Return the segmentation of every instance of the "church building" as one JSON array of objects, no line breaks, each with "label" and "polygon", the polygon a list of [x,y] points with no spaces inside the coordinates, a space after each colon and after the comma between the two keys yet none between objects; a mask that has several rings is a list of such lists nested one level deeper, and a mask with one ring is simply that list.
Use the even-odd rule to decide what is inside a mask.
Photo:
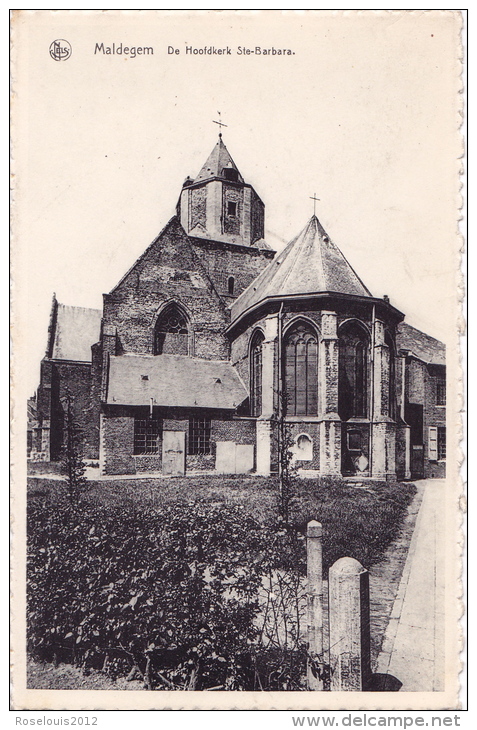
[{"label": "church building", "polygon": [[445,469],[445,345],[404,323],[404,316],[387,298],[374,297],[314,214],[278,256],[264,240],[265,205],[251,184],[242,177],[221,136],[198,175],[184,181],[174,216],[110,293],[104,295],[102,311],[65,306],[53,298],[46,353],[41,366],[41,378],[30,420],[29,455],[31,460],[58,461],[63,441],[65,398],[70,396],[83,437],[85,458],[99,462],[101,475],[180,474],[195,472],[271,474],[277,471],[278,424],[283,421],[293,441],[293,462],[301,474],[397,479],[443,476]]}]

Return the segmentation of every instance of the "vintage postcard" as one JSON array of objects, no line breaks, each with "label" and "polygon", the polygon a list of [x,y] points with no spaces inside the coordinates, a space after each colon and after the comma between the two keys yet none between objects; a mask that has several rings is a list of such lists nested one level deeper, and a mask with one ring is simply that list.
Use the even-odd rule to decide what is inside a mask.
[{"label": "vintage postcard", "polygon": [[15,710],[168,709],[434,710],[460,709],[462,527],[460,334],[463,330],[460,220],[463,149],[462,10],[302,11],[14,10],[11,22],[12,56],[13,565],[12,706]]}]

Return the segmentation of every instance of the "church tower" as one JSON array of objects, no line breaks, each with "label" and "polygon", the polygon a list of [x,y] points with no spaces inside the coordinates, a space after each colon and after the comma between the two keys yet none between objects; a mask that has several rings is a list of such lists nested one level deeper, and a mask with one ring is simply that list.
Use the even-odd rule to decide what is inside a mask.
[{"label": "church tower", "polygon": [[187,178],[183,185],[177,211],[182,227],[190,236],[246,246],[251,246],[264,237],[264,204],[251,185],[245,182],[227,149],[220,134],[217,143],[195,179]]}]

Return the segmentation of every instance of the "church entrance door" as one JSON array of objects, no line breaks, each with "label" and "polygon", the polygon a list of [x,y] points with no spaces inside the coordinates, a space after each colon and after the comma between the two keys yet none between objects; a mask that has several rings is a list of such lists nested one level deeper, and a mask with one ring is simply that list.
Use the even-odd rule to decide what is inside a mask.
[{"label": "church entrance door", "polygon": [[181,431],[163,431],[162,461],[162,473],[165,475],[183,475],[185,472],[185,432]]}]

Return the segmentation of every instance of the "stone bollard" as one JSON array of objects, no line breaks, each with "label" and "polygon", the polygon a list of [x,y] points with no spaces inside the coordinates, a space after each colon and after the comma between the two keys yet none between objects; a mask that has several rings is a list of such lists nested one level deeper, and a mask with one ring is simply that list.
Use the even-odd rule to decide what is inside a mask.
[{"label": "stone bollard", "polygon": [[371,674],[370,661],[370,632],[369,573],[356,559],[345,557],[336,561],[329,571],[329,619],[331,686],[331,691],[361,691],[366,690]]},{"label": "stone bollard", "polygon": [[323,663],[323,620],[322,597],[323,588],[322,573],[322,525],[313,519],[307,526],[307,613],[308,649],[310,657],[307,664],[307,680],[308,690],[323,690],[323,681],[320,675],[320,667]]}]

